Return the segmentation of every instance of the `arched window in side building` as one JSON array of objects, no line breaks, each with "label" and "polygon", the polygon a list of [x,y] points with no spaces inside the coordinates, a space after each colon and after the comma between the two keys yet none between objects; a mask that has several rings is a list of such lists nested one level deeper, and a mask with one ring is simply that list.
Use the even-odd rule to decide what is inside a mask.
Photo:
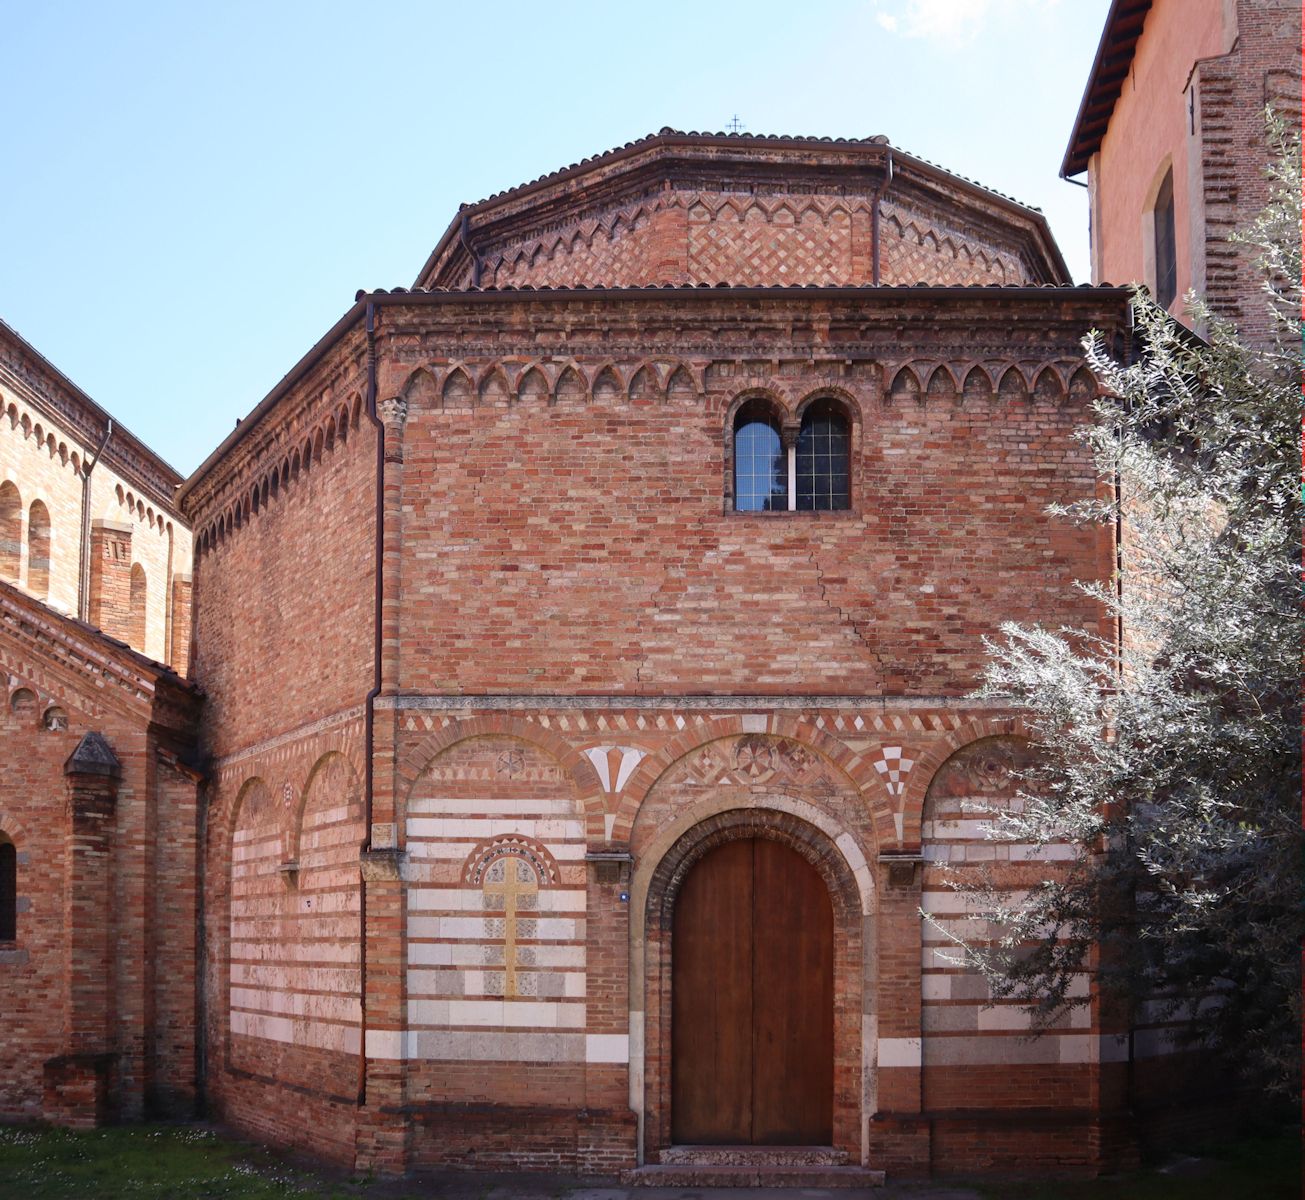
[{"label": "arched window in side building", "polygon": [[51,544],[51,523],[47,507],[39,499],[33,501],[29,510],[28,533],[28,588],[37,598],[46,599],[49,592]]},{"label": "arched window in side building", "polygon": [[143,653],[145,649],[147,600],[147,581],[145,572],[141,564],[137,563],[132,566],[130,580],[128,643],[134,648]]},{"label": "arched window in side building", "polygon": [[19,492],[15,484],[7,480],[0,483],[0,577],[15,583],[19,580],[22,536],[22,504]]},{"label": "arched window in side building", "polygon": [[788,508],[787,456],[782,444],[780,420],[764,401],[754,399],[744,403],[736,414],[733,432],[734,470],[734,506],[737,511],[765,511],[784,510]]},{"label": "arched window in side building", "polygon": [[801,510],[829,511],[850,508],[850,440],[848,422],[836,400],[823,398],[813,402],[803,414],[796,450],[796,509]]},{"label": "arched window in side building", "polygon": [[17,891],[17,857],[15,844],[0,832],[0,942],[16,940]]},{"label": "arched window in side building", "polygon": [[1177,291],[1177,271],[1173,175],[1171,167],[1166,173],[1158,191],[1152,215],[1155,259],[1155,300],[1161,307],[1168,308],[1175,298]]}]

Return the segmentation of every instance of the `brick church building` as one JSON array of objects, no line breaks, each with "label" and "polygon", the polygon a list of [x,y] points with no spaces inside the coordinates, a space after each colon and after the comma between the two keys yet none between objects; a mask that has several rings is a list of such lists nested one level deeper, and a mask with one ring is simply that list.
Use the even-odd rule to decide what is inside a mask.
[{"label": "brick church building", "polygon": [[1109,577],[1118,551],[1107,533],[1049,517],[1047,504],[1093,497],[1099,481],[1079,440],[1096,388],[1080,357],[1086,330],[1129,353],[1128,292],[1102,280],[1144,279],[1177,314],[1189,283],[1246,327],[1253,281],[1222,239],[1263,197],[1236,162],[1262,152],[1261,107],[1299,105],[1299,71],[1280,60],[1300,7],[1277,0],[1113,0],[1062,172],[1089,174],[1095,286],[1075,288],[1039,212],[876,139],[844,140],[686,134],[666,130],[460,210],[410,287],[364,294],[186,482],[6,325],[0,328],[0,1117],[72,1124],[205,1110],[240,1130],[362,1169],[395,1172],[439,1164],[623,1172],[642,1182],[858,1183],[925,1172],[1111,1168],[1135,1153],[1140,1114],[1192,1098],[1171,1083],[1172,1045],[1102,1004],[1084,978],[1079,1009],[1042,1036],[949,954],[947,932],[979,933],[945,872],[985,868],[1012,889],[1044,879],[1074,848],[991,843],[970,806],[1008,800],[1027,747],[1015,713],[974,699],[988,636],[1003,619],[1114,632],[1073,581]]},{"label": "brick church building", "polygon": [[1124,1148],[1121,1033],[1091,996],[1064,1025],[1033,1041],[1021,1010],[988,1002],[982,980],[956,966],[920,908],[966,927],[942,864],[987,862],[1013,886],[1041,878],[1070,847],[997,847],[964,815],[967,799],[1002,797],[1025,748],[1014,714],[974,700],[987,635],[1005,618],[1109,630],[1071,581],[1107,577],[1115,550],[1106,538],[1047,516],[1047,504],[1094,495],[1095,470],[1073,431],[1087,420],[1095,386],[1080,357],[1088,328],[1126,348],[1127,294],[1117,287],[1074,287],[1040,213],[873,138],[854,142],[662,132],[462,209],[408,288],[359,294],[356,303],[180,489],[196,544],[193,676],[205,696],[206,807],[201,982],[203,1081],[211,1109],[238,1128],[361,1168],[394,1171],[444,1164],[790,1180],[1008,1167],[1097,1167]]}]

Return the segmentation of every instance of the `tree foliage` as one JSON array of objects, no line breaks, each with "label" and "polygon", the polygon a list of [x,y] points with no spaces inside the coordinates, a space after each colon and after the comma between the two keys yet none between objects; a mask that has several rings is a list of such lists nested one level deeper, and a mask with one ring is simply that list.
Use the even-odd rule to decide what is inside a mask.
[{"label": "tree foliage", "polygon": [[967,959],[986,974],[995,998],[1021,999],[1048,1020],[1070,1004],[1074,976],[1091,969],[1107,995],[1166,1009],[1208,1050],[1225,1052],[1260,1082],[1288,1090],[1298,1081],[1302,918],[1301,741],[1301,182],[1300,142],[1280,130],[1269,207],[1239,238],[1264,273],[1264,301],[1274,312],[1273,336],[1257,345],[1189,297],[1204,342],[1180,327],[1139,291],[1134,300],[1136,362],[1118,363],[1095,336],[1085,341],[1089,364],[1105,391],[1085,436],[1111,499],[1062,510],[1068,519],[1109,523],[1122,531],[1119,578],[1085,587],[1117,622],[1114,638],[1092,631],[1005,625],[990,652],[983,695],[1015,704],[1032,733],[1039,765],[1022,773],[1017,803],[989,814],[990,837],[1042,845],[1067,839],[1077,847],[1074,860],[1023,895],[956,876],[989,919],[990,939],[961,945]]}]

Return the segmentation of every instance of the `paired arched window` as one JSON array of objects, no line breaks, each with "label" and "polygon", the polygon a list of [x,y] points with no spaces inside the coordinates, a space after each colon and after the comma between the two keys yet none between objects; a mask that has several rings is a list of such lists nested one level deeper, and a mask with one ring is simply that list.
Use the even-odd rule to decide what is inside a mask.
[{"label": "paired arched window", "polygon": [[17,891],[17,858],[15,844],[0,833],[0,942],[16,940]]},{"label": "paired arched window", "polygon": [[786,447],[778,414],[764,399],[749,399],[738,409],[733,427],[734,503],[735,511],[830,511],[851,508],[850,468],[851,437],[848,419],[842,405],[831,397],[818,398],[805,409],[795,442]]},{"label": "paired arched window", "polygon": [[850,508],[850,434],[846,417],[837,402],[826,397],[812,403],[804,413],[797,441],[795,460],[796,486],[796,509],[808,511],[826,511]]}]

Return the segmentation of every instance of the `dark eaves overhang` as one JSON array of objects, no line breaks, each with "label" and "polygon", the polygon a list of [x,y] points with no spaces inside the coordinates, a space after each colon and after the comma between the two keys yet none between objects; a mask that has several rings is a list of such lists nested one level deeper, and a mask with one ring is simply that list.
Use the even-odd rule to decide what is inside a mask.
[{"label": "dark eaves overhang", "polygon": [[977,295],[1005,300],[1024,301],[1090,297],[1106,303],[1126,303],[1132,292],[1129,288],[1110,285],[953,285],[847,286],[791,285],[752,287],[668,284],[628,287],[438,289],[400,288],[358,292],[353,305],[199,466],[177,491],[177,502],[184,512],[184,500],[229,452],[249,435],[277,403],[332,351],[341,337],[364,318],[369,305],[379,308],[389,306],[467,305],[557,301],[617,301],[673,299],[680,301],[733,299],[747,302],[803,299],[824,301],[899,302],[908,296],[913,300],[973,300]]},{"label": "dark eaves overhang", "polygon": [[1062,178],[1068,179],[1086,170],[1091,157],[1100,147],[1118,99],[1132,66],[1136,46],[1153,0],[1113,0],[1059,173]]}]

